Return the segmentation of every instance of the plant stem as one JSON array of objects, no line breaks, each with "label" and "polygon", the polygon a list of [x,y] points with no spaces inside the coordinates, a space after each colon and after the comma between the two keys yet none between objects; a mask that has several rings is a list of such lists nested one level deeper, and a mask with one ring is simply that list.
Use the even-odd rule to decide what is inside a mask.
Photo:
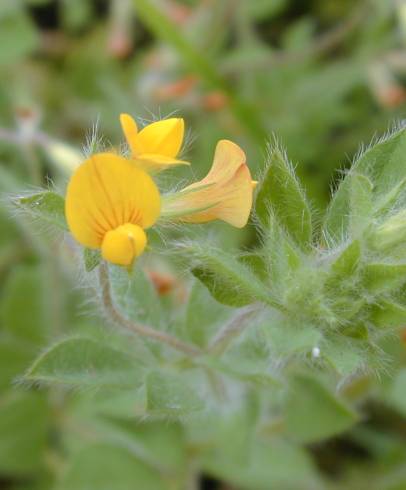
[{"label": "plant stem", "polygon": [[209,349],[209,353],[219,354],[223,353],[233,338],[237,336],[249,325],[248,321],[258,312],[260,305],[256,303],[240,309],[232,319],[227,323],[224,326],[214,338]]},{"label": "plant stem", "polygon": [[167,333],[156,330],[150,326],[134,322],[122,315],[122,314],[115,306],[112,296],[108,269],[106,263],[102,262],[99,267],[99,280],[102,292],[102,303],[105,311],[111,320],[116,324],[125,329],[133,332],[141,336],[149,338],[165,344],[189,356],[197,356],[203,353],[202,351],[193,345],[186,343]]}]

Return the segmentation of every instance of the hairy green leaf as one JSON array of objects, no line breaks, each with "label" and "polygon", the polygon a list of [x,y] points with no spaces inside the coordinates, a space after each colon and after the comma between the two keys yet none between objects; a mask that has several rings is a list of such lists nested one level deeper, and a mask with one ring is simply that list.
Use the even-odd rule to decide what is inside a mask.
[{"label": "hairy green leaf", "polygon": [[30,382],[51,383],[63,384],[74,387],[121,386],[137,387],[142,383],[144,372],[143,364],[134,357],[107,344],[84,337],[72,337],[61,341],[55,344],[38,357],[25,374],[23,380]]},{"label": "hairy green leaf", "polygon": [[406,282],[406,264],[371,263],[366,265],[363,271],[362,283],[366,289],[376,294],[382,292],[392,290],[400,286]]},{"label": "hairy green leaf", "polygon": [[350,201],[349,232],[352,237],[358,237],[370,223],[373,213],[373,184],[367,177],[361,174],[355,173],[351,175],[350,186]]},{"label": "hairy green leaf", "polygon": [[265,174],[261,182],[256,201],[256,212],[260,220],[264,227],[269,227],[270,223],[270,212],[274,213],[277,219],[299,246],[304,249],[308,249],[312,241],[312,218],[309,204],[296,176],[294,170],[284,154],[278,148],[274,148],[270,156],[270,160]]},{"label": "hairy green leaf", "polygon": [[166,374],[156,371],[154,371],[148,374],[146,382],[147,396],[147,409],[150,414],[165,416],[173,416],[177,417],[202,410],[205,405],[194,389],[186,384],[185,379],[180,376],[172,374]]},{"label": "hairy green leaf", "polygon": [[13,200],[14,205],[23,210],[29,215],[35,218],[37,218],[58,228],[64,231],[68,231],[65,215],[65,205],[64,198],[55,192],[49,191],[45,191],[37,193],[28,196],[18,197]]},{"label": "hairy green leaf", "polygon": [[370,321],[377,327],[389,328],[398,327],[402,326],[406,324],[406,308],[403,306],[393,302],[386,300],[381,300],[378,304],[374,305],[371,309],[369,317]]},{"label": "hairy green leaf", "polygon": [[[354,164],[337,189],[328,208],[324,222],[323,235],[328,243],[338,243],[347,238],[350,212],[352,181],[355,174],[369,179],[374,191],[374,203],[377,208],[382,207],[382,198],[385,202],[385,193],[395,192],[400,182],[404,181],[405,177],[404,155],[406,151],[406,130],[402,129],[373,146],[363,153]],[[358,204],[365,208],[366,202],[371,198],[363,196]],[[364,194],[370,192],[366,190],[368,185],[364,183]],[[358,184],[362,181],[360,177]]]},{"label": "hairy green leaf", "polygon": [[101,259],[101,254],[99,250],[89,249],[90,248],[85,248],[83,254],[84,261],[86,272],[90,272],[96,268],[100,263]]},{"label": "hairy green leaf", "polygon": [[191,272],[206,286],[217,301],[224,304],[234,306],[243,306],[258,301],[274,305],[275,303],[273,299],[267,291],[265,285],[243,264],[231,255],[224,252],[213,247],[204,247],[193,244],[188,248],[195,258],[195,265]]},{"label": "hairy green leaf", "polygon": [[344,249],[340,254],[336,260],[332,263],[331,268],[335,276],[344,277],[350,278],[354,273],[359,263],[361,254],[361,249],[360,242],[356,240],[352,242],[347,246]]}]

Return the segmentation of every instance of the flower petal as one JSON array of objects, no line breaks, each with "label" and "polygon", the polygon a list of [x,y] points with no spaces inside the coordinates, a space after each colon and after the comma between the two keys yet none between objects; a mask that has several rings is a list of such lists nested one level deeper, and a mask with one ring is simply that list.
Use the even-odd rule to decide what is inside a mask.
[{"label": "flower petal", "polygon": [[119,227],[106,233],[102,243],[102,255],[104,259],[112,263],[119,265],[127,266],[131,265],[136,258],[143,253],[147,243],[147,238],[145,232],[140,226],[128,223]]},{"label": "flower petal", "polygon": [[130,148],[133,155],[137,155],[139,153],[138,148],[137,141],[138,129],[137,125],[135,121],[129,114],[124,113],[120,115],[120,120],[121,126],[125,136],[127,142]]},{"label": "flower petal", "polygon": [[138,154],[154,154],[163,155],[168,157],[175,158],[181,149],[184,135],[184,121],[180,118],[170,118],[150,124],[142,129],[137,135],[135,148]]},{"label": "flower petal", "polygon": [[246,155],[240,147],[231,141],[227,140],[221,140],[217,143],[212,167],[206,177],[200,181],[189,186],[185,189],[189,189],[199,185],[214,182],[220,183],[227,181],[233,177],[242,164],[245,164],[246,160]]},{"label": "flower petal", "polygon": [[248,220],[251,211],[253,198],[252,197],[253,192],[249,168],[243,164],[235,173],[235,175],[227,182],[221,186],[220,185],[204,188],[200,191],[196,189],[194,194],[191,193],[184,197],[189,201],[187,205],[196,207],[205,205],[214,204],[206,210],[205,210],[181,217],[181,221],[192,223],[203,223],[218,219],[226,222],[234,227],[241,228],[245,226]]},{"label": "flower petal", "polygon": [[76,240],[85,246],[99,248],[104,237],[107,232],[127,223],[131,223],[146,228],[154,224],[160,213],[160,195],[158,189],[148,174],[134,165],[128,160],[113,154],[101,153],[92,156],[81,165],[72,176],[67,189],[65,209],[68,225]]},{"label": "flower petal", "polygon": [[190,163],[186,161],[170,157],[164,155],[154,154],[143,154],[132,161],[137,165],[137,167],[142,169],[149,173],[157,173],[167,168],[172,167],[179,165],[190,165]]}]

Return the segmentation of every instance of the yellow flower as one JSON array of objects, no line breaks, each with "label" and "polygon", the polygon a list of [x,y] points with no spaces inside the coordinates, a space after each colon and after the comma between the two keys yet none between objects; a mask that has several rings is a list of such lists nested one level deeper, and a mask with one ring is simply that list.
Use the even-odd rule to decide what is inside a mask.
[{"label": "yellow flower", "polygon": [[121,125],[132,154],[132,157],[140,168],[152,173],[160,171],[168,167],[181,164],[187,164],[189,163],[176,158],[181,148],[184,136],[184,120],[181,118],[172,118],[163,120],[150,124],[139,131],[135,121],[129,114],[121,114],[120,119]]},{"label": "yellow flower", "polygon": [[246,156],[239,146],[228,140],[220,140],[216,147],[212,168],[206,177],[200,181],[188,186],[179,192],[165,196],[163,203],[162,216],[190,223],[202,223],[218,219],[226,222],[238,228],[245,226],[248,220],[252,205],[254,187],[256,183],[252,181],[250,172],[246,162]]},{"label": "yellow flower", "polygon": [[144,250],[147,242],[147,238],[144,230],[154,224],[160,215],[160,192],[149,175],[126,159],[116,155],[107,153],[101,153],[94,155],[80,165],[72,176],[67,188],[65,209],[67,221],[71,232],[78,242],[87,247],[101,250],[104,259],[115,264],[129,266]]}]

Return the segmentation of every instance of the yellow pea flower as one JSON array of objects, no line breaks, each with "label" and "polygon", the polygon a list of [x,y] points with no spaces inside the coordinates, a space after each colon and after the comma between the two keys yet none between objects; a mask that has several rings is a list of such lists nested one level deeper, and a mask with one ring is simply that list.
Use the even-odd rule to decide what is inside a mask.
[{"label": "yellow pea flower", "polygon": [[73,235],[78,242],[86,247],[101,250],[104,259],[118,265],[129,266],[144,250],[147,242],[147,238],[144,230],[154,224],[160,215],[161,200],[159,190],[149,175],[143,170],[134,165],[129,160],[114,154],[100,153],[92,156],[77,168],[72,176],[67,188],[65,210],[68,225]]},{"label": "yellow pea flower", "polygon": [[150,124],[139,131],[135,121],[129,114],[121,114],[120,119],[121,125],[126,139],[132,153],[132,157],[139,167],[149,172],[154,173],[175,165],[184,164],[188,165],[190,163],[176,158],[182,146],[184,135],[184,120],[181,118],[170,118],[155,122]]},{"label": "yellow pea flower", "polygon": [[162,216],[168,218],[190,223],[202,223],[219,219],[239,228],[246,226],[252,206],[253,192],[256,182],[252,181],[250,171],[246,163],[246,155],[239,146],[229,140],[220,140],[216,147],[212,168],[204,179],[188,186],[178,192],[164,196],[163,201]]}]

